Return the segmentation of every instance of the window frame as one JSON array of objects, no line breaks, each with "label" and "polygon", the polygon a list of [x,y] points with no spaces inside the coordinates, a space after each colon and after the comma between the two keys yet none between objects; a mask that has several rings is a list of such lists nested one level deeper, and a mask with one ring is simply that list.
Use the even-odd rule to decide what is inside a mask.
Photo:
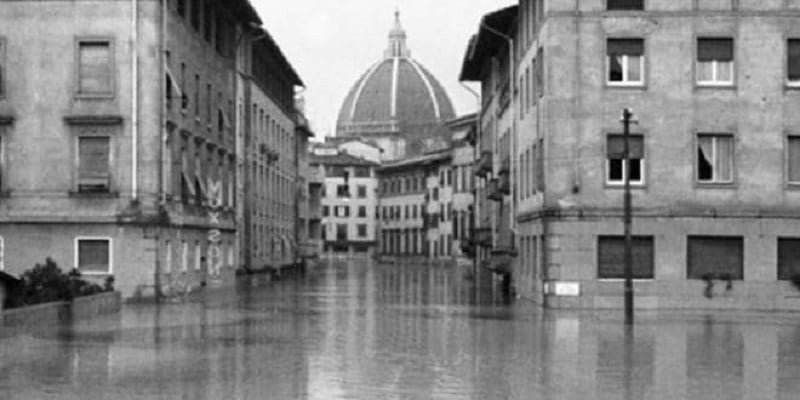
[{"label": "window frame", "polygon": [[[74,135],[73,179],[72,192],[81,195],[99,195],[99,196],[111,194],[115,192],[113,171],[112,166],[115,165],[115,142],[114,135],[109,132],[87,132],[83,131]],[[105,191],[81,191],[80,163],[81,159],[80,146],[80,142],[82,138],[108,138],[108,177],[107,186]]]},{"label": "window frame", "polygon": [[[647,41],[645,37],[606,37],[605,70],[605,83],[607,87],[622,87],[641,88],[646,87],[647,79]],[[642,43],[642,54],[639,56],[640,81],[627,80],[630,69],[630,59],[631,55],[627,54],[622,54],[623,60],[621,63],[623,77],[623,81],[614,81],[610,80],[611,68],[611,56],[608,52],[609,41],[615,40],[640,40]]]},{"label": "window frame", "polygon": [[[784,39],[785,47],[785,61],[784,65],[785,71],[784,75],[785,81],[785,87],[792,89],[800,89],[800,77],[796,80],[791,80],[789,74],[790,76],[790,42],[796,42],[800,47],[800,36],[789,36]],[[800,63],[800,60],[797,61]]]},{"label": "window frame", "polygon": [[[736,184],[737,180],[736,161],[736,135],[732,132],[696,132],[694,139],[694,147],[693,151],[694,163],[694,179],[696,186],[711,187],[717,186],[718,187],[732,186]],[[730,181],[723,181],[713,178],[710,180],[701,180],[699,176],[700,172],[699,164],[700,138],[703,136],[708,136],[714,139],[712,143],[714,151],[714,156],[712,160],[712,166],[714,169],[711,174],[716,175],[716,164],[718,149],[716,138],[725,137],[731,139],[730,170]]]},{"label": "window frame", "polygon": [[[73,74],[74,82],[74,97],[80,99],[112,99],[116,97],[117,83],[117,78],[116,55],[115,57],[116,48],[115,41],[113,36],[79,36],[74,39],[74,70]],[[85,92],[81,90],[81,46],[85,43],[107,43],[109,56],[108,70],[109,74],[109,87],[107,92]]]},{"label": "window frame", "polygon": [[[736,277],[733,277],[733,280],[741,281],[745,279],[745,260],[746,242],[744,236],[728,235],[687,235],[686,240],[686,280],[702,280],[704,274],[696,277],[692,269],[693,264],[692,262],[691,243],[692,239],[705,240],[710,240],[715,239],[723,241],[738,241],[741,245],[741,253],[740,264],[738,267],[740,276]],[[719,272],[715,272],[715,276],[714,279],[718,279]]]},{"label": "window frame", "polygon": [[621,11],[625,12],[638,11],[645,11],[646,9],[647,3],[646,5],[646,0],[641,0],[641,8],[614,8],[610,7],[609,2],[610,4],[611,0],[606,0],[605,9],[607,11]]},{"label": "window frame", "polygon": [[[696,35],[694,42],[694,78],[695,86],[699,88],[736,88],[736,63],[737,55],[736,48],[737,38],[733,35],[703,35],[705,36]],[[709,40],[720,39],[727,39],[731,41],[731,48],[732,58],[730,62],[730,81],[724,81],[717,79],[720,69],[720,60],[704,61],[699,61],[699,53],[700,41],[705,39]],[[701,63],[708,63],[711,62],[713,80],[700,80]]]},{"label": "window frame", "polygon": [[[600,281],[619,281],[624,280],[624,276],[620,277],[604,277],[602,272],[601,263],[601,242],[604,240],[618,240],[622,242],[623,250],[624,252],[624,243],[625,237],[620,235],[598,235],[596,238],[597,251],[596,249],[596,265],[597,279]],[[632,238],[634,242],[639,241],[648,241],[651,247],[650,250],[650,277],[636,277],[635,264],[634,267],[634,281],[651,281],[655,280],[656,268],[655,262],[656,256],[656,241],[654,235],[634,235]]]},{"label": "window frame", "polygon": [[[76,236],[73,241],[73,268],[79,271],[81,275],[92,276],[104,276],[113,275],[114,271],[114,264],[113,266],[114,255],[113,238],[109,236]],[[108,269],[106,272],[94,271],[84,271],[80,269],[79,261],[80,257],[79,250],[81,241],[108,241]]]},{"label": "window frame", "polygon": [[[605,173],[604,174],[604,183],[606,187],[617,188],[624,186],[625,178],[626,174],[628,174],[628,165],[623,162],[623,159],[608,159],[608,146],[610,137],[624,137],[623,133],[613,132],[607,132],[605,136],[606,138],[604,145],[605,150],[604,154],[606,154],[604,162]],[[646,186],[647,178],[646,180],[647,174],[646,162],[647,158],[646,137],[643,133],[634,133],[630,134],[631,138],[637,137],[642,139],[642,148],[643,158],[639,159],[640,179],[630,181],[631,186],[635,188],[641,188]],[[611,170],[611,164],[612,160],[619,160],[622,164],[622,179],[618,181],[612,180],[610,176]],[[629,162],[633,160],[635,159],[629,159]]]},{"label": "window frame", "polygon": [[[800,177],[795,181],[791,180],[791,156],[792,156],[790,143],[792,140],[796,140],[800,141],[800,133],[787,133],[784,137],[784,183],[786,188],[791,189],[800,189]],[[800,152],[798,152],[797,157],[800,158]]]}]

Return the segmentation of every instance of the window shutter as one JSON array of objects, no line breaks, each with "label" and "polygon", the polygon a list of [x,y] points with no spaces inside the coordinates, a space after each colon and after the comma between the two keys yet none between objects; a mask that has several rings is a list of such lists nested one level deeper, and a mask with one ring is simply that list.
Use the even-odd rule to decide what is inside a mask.
[{"label": "window shutter", "polygon": [[607,44],[607,54],[610,56],[619,56],[623,55],[636,56],[642,56],[644,53],[644,41],[641,39],[608,39]]},{"label": "window shutter", "polygon": [[800,39],[789,39],[787,44],[788,62],[787,70],[788,72],[788,79],[791,81],[796,81],[800,80]]},{"label": "window shutter", "polygon": [[109,240],[80,240],[78,243],[78,267],[81,272],[109,272]]},{"label": "window shutter", "polygon": [[607,0],[607,10],[644,10],[644,0]]},{"label": "window shutter", "polygon": [[98,185],[102,185],[107,186],[109,178],[109,137],[81,137],[79,140],[79,184]]},{"label": "window shutter", "polygon": [[[624,135],[609,135],[607,145],[607,159],[624,159]],[[629,139],[629,145],[630,159],[644,159],[644,145],[642,136],[635,135],[631,135]]]},{"label": "window shutter", "polygon": [[717,61],[728,62],[733,60],[733,39],[727,38],[705,38],[703,39],[698,39],[697,57],[699,62]]},{"label": "window shutter", "polygon": [[106,42],[81,42],[79,46],[79,93],[111,93],[110,43]]},{"label": "window shutter", "polygon": [[788,137],[788,180],[791,182],[800,182],[800,135],[795,137]]},{"label": "window shutter", "polygon": [[702,279],[705,274],[713,274],[716,280],[720,274],[727,273],[731,275],[734,279],[741,279],[743,268],[743,240],[739,238],[711,237],[690,237],[688,242],[689,262],[689,278],[694,279]]}]

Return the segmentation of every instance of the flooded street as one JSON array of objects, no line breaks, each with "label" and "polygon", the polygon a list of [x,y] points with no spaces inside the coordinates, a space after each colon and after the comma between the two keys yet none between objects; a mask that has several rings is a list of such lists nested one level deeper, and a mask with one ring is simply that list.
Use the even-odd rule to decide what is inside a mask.
[{"label": "flooded street", "polygon": [[523,399],[796,399],[800,390],[800,316],[788,314],[680,313],[638,313],[634,332],[625,333],[622,311],[595,313],[547,312],[525,301],[509,301],[490,283],[477,289],[460,271],[440,266],[372,265],[365,261],[345,261],[316,266],[301,278],[269,282],[256,278],[237,287],[189,298],[186,302],[162,305],[125,305],[121,314],[62,328],[0,338],[0,399],[17,399]]}]

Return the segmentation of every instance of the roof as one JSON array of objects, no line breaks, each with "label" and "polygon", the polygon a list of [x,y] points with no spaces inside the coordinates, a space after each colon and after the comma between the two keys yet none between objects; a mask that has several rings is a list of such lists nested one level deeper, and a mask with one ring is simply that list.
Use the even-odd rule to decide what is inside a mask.
[{"label": "roof", "polygon": [[226,2],[226,6],[238,16],[242,17],[248,22],[252,22],[260,26],[263,22],[259,17],[257,12],[252,5],[249,0],[235,0],[233,1]]},{"label": "roof", "polygon": [[421,136],[430,136],[442,122],[455,116],[454,108],[450,99],[440,82],[420,63],[411,57],[411,53],[406,44],[406,34],[399,22],[399,14],[395,13],[394,25],[389,35],[389,44],[381,59],[368,68],[355,82],[344,99],[338,115],[336,130],[336,136],[375,136],[379,137],[399,136],[409,140],[412,135]]},{"label": "roof", "polygon": [[486,59],[493,56],[503,49],[507,47],[508,41],[497,32],[513,37],[514,22],[518,14],[518,6],[514,5],[493,12],[483,16],[480,23],[478,33],[472,36],[466,49],[459,80],[464,81],[477,81],[481,80],[481,74],[484,63]]},{"label": "roof", "polygon": [[260,50],[266,50],[273,54],[276,58],[280,65],[278,67],[286,71],[291,82],[296,85],[301,86],[305,85],[272,36],[265,28],[261,27],[257,28],[258,35],[254,40],[254,47],[253,51]]},{"label": "roof", "polygon": [[444,162],[452,158],[451,148],[442,150],[438,151],[396,161],[383,164],[379,169],[380,172],[386,172],[417,167],[425,167]]},{"label": "roof", "polygon": [[318,165],[330,165],[353,166],[377,166],[378,164],[365,159],[353,156],[345,153],[341,153],[334,155],[326,155],[314,154],[312,153],[309,158],[309,164]]}]

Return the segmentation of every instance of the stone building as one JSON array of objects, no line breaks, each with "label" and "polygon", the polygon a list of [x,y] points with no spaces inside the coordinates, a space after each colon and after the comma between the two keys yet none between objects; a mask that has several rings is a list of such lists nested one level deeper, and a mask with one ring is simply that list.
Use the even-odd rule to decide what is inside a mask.
[{"label": "stone building", "polygon": [[[623,183],[628,178],[632,184],[635,305],[641,308],[681,308],[800,309],[790,281],[800,273],[800,226],[797,214],[800,148],[797,108],[800,59],[799,1],[595,0],[572,2],[526,0],[519,3],[516,17],[502,32],[513,38],[514,61],[507,66],[485,41],[494,35],[482,25],[466,54],[461,79],[483,82],[484,105],[504,96],[502,87],[490,83],[510,75],[511,97],[511,178],[514,209],[511,228],[517,254],[512,263],[516,291],[553,307],[597,308],[622,307]],[[629,162],[624,162],[621,116],[623,108],[632,108],[637,122],[632,128]],[[488,109],[481,117],[485,127],[497,110]],[[483,129],[484,134],[494,138],[504,131]],[[495,12],[482,20],[489,23]]]},{"label": "stone building", "polygon": [[303,223],[300,212],[305,210],[302,199],[304,180],[300,173],[306,171],[301,162],[307,162],[305,155],[310,131],[297,122],[305,119],[295,108],[295,87],[304,84],[267,30],[259,29],[247,39],[245,62],[246,70],[244,86],[244,133],[241,174],[244,185],[243,213],[241,239],[241,247],[244,258],[242,263],[247,270],[280,269],[295,264],[299,261],[300,227]]},{"label": "stone building", "polygon": [[418,256],[424,258],[449,258],[454,255],[452,220],[453,211],[452,204],[453,195],[452,191],[453,175],[451,167],[452,153],[450,148],[441,151],[382,164],[378,171],[378,177],[380,184],[380,249],[381,255],[392,257],[403,256]]},{"label": "stone building", "polygon": [[[94,0],[53,1],[46,2],[6,1],[0,9],[0,155],[2,191],[0,210],[0,267],[17,274],[50,256],[65,270],[76,268],[87,278],[100,281],[111,275],[125,298],[183,293],[208,284],[230,283],[240,262],[237,222],[243,214],[243,189],[249,185],[236,170],[243,167],[243,141],[250,128],[244,125],[246,102],[242,77],[250,69],[244,49],[259,33],[260,19],[247,0],[219,2],[185,0],[113,2]],[[281,122],[289,135],[294,135],[292,105]],[[279,94],[291,101],[293,92]]]},{"label": "stone building", "polygon": [[309,161],[310,168],[318,170],[317,174],[324,176],[321,191],[321,235],[324,253],[329,256],[369,256],[373,254],[376,242],[377,182],[375,171],[378,164],[372,161],[346,153],[337,148],[322,147],[312,150]]},{"label": "stone building", "polygon": [[347,95],[340,109],[336,130],[336,137],[362,138],[377,144],[383,151],[382,160],[389,161],[400,159],[447,147],[448,133],[441,123],[454,117],[453,106],[442,86],[432,74],[413,58],[406,44],[406,33],[400,24],[399,13],[396,13],[394,26],[389,35],[389,43],[383,57],[366,71],[356,82]]}]

